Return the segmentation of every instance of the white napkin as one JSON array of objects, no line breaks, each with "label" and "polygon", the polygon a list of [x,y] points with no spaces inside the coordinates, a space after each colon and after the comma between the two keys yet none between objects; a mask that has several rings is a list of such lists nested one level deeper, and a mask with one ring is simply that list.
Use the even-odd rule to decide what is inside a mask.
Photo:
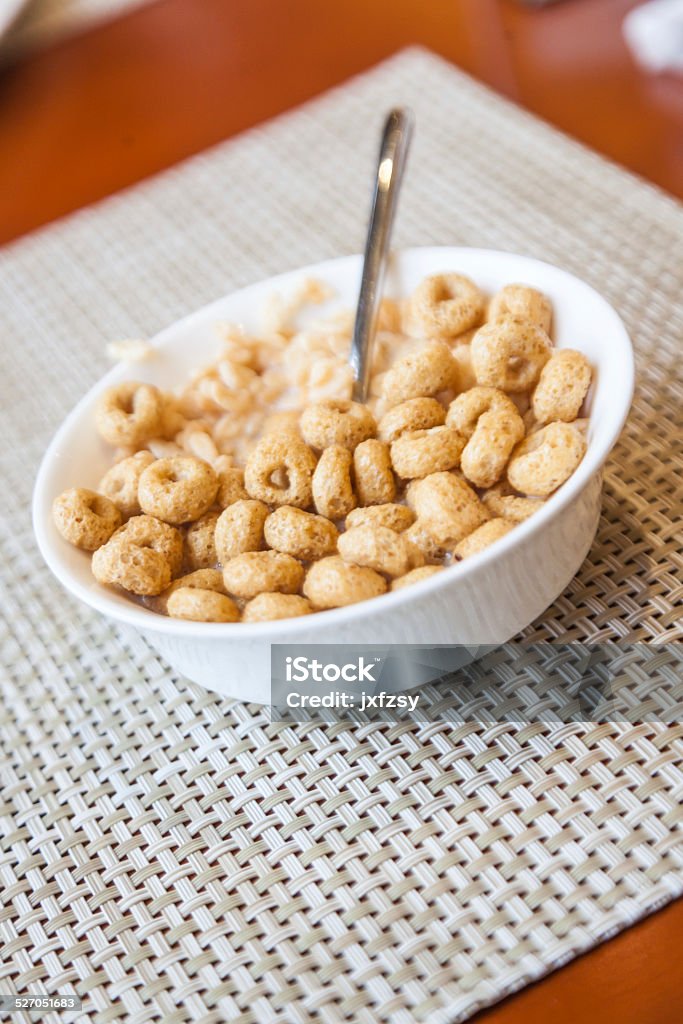
[{"label": "white napkin", "polygon": [[658,72],[673,70],[683,70],[683,0],[653,0],[632,10],[626,17],[623,24],[623,30],[626,41],[637,62],[649,71]]}]

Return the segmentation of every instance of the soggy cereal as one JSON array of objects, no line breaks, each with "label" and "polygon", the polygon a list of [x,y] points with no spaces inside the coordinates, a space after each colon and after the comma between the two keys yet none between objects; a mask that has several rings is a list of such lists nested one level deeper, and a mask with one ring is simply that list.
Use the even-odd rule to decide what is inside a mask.
[{"label": "soggy cereal", "polygon": [[249,552],[237,555],[225,564],[223,574],[224,585],[228,593],[236,597],[248,600],[263,592],[278,592],[295,595],[300,588],[304,577],[304,569],[299,561],[287,554],[272,550],[267,551]]},{"label": "soggy cereal", "polygon": [[384,577],[372,569],[348,563],[338,556],[331,556],[314,563],[308,571],[303,586],[303,593],[317,609],[326,609],[346,606],[378,596],[386,592],[387,583]]},{"label": "soggy cereal", "polygon": [[277,593],[260,593],[244,606],[242,621],[247,622],[262,622],[293,618],[311,614],[314,610],[310,602],[307,598],[298,595]]},{"label": "soggy cereal", "polygon": [[212,467],[201,459],[192,456],[180,455],[167,458],[157,459],[142,472],[138,487],[138,499],[143,512],[172,525],[178,525],[196,520],[212,507],[218,488],[218,479]]},{"label": "soggy cereal", "polygon": [[240,614],[238,606],[230,597],[212,590],[207,590],[199,588],[180,587],[171,594],[167,602],[167,614],[173,618],[199,622],[239,622]]},{"label": "soggy cereal", "polygon": [[391,584],[391,590],[395,591],[433,577],[435,575],[444,571],[444,567],[439,565],[425,565],[414,569],[402,576],[393,580]]}]

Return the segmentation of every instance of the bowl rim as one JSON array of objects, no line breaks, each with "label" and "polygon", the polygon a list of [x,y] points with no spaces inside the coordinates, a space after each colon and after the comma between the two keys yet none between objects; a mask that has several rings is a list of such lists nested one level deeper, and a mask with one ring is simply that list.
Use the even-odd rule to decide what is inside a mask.
[{"label": "bowl rim", "polygon": [[[50,469],[61,442],[81,413],[119,372],[116,365],[94,384],[69,413],[53,436],[42,458],[34,486],[32,505],[33,528],[39,549],[48,567],[64,587],[87,605],[103,614],[142,630],[188,638],[215,641],[269,639],[275,633],[287,635],[288,641],[315,629],[317,624],[326,628],[345,625],[370,612],[368,601],[288,619],[251,623],[207,623],[168,618],[132,601],[129,606],[112,601],[104,587],[86,587],[65,567],[56,555],[45,524],[54,495],[47,494]],[[622,360],[621,370],[625,385],[620,408],[612,407],[612,428],[601,445],[590,448],[573,474],[533,515],[490,546],[445,572],[436,574],[411,586],[387,592],[369,603],[381,602],[382,611],[397,610],[429,593],[451,586],[476,572],[541,529],[573,502],[603,466],[622,429],[630,410],[635,382],[635,365],[632,343],[620,316],[601,294],[580,278],[561,267],[533,257],[510,251],[461,246],[420,246],[396,250],[391,258],[433,254],[437,257],[467,255],[513,258],[548,269],[587,289],[611,317],[620,346],[617,356]],[[194,321],[205,319],[213,308],[223,304],[227,298],[271,285],[275,288],[298,275],[313,275],[344,263],[360,263],[361,255],[353,254],[320,261],[273,276],[232,291],[169,324],[149,340],[155,348],[162,348],[179,329],[191,327]]]}]

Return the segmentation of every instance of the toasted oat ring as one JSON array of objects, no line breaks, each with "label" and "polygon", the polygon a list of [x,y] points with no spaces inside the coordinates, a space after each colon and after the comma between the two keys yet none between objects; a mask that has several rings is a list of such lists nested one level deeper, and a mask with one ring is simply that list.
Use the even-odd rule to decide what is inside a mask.
[{"label": "toasted oat ring", "polygon": [[505,392],[518,393],[530,389],[538,381],[542,368],[551,356],[551,343],[546,333],[537,325],[520,317],[505,317],[488,323],[478,330],[471,343],[472,364],[478,384],[497,388]]},{"label": "toasted oat ring", "polygon": [[345,526],[347,530],[359,526],[383,526],[400,533],[409,528],[415,520],[415,514],[407,505],[387,503],[352,510],[346,517]]},{"label": "toasted oat ring", "polygon": [[159,595],[143,597],[143,602],[147,608],[160,614],[168,614],[167,609],[168,600],[175,591],[181,588],[196,588],[204,591],[209,590],[225,594],[222,571],[214,568],[207,569],[199,569],[176,579],[164,590]]},{"label": "toasted oat ring", "polygon": [[412,525],[405,532],[407,537],[411,544],[421,552],[424,559],[428,564],[442,564],[449,552],[449,547],[437,542],[431,534],[422,520],[416,519]]},{"label": "toasted oat ring", "polygon": [[321,515],[333,520],[340,520],[356,507],[357,501],[351,478],[352,454],[348,449],[334,444],[323,451],[321,455],[312,478],[312,493],[316,511]]},{"label": "toasted oat ring", "polygon": [[107,389],[100,398],[95,413],[95,423],[100,436],[111,445],[117,446],[136,445],[162,434],[164,410],[164,399],[162,393],[152,385],[129,381]]},{"label": "toasted oat ring", "polygon": [[544,503],[542,499],[522,497],[515,494],[505,493],[505,485],[499,485],[485,492],[482,496],[483,503],[494,516],[503,518],[513,523],[520,523],[524,521],[541,508]]},{"label": "toasted oat ring", "polygon": [[420,524],[438,545],[450,549],[489,518],[487,511],[471,487],[462,479],[452,473],[438,472],[410,484],[407,491],[407,500],[416,513]]},{"label": "toasted oat ring", "polygon": [[513,529],[513,524],[503,518],[495,518],[486,522],[462,540],[454,549],[455,556],[459,559],[464,559],[480,552]]},{"label": "toasted oat ring", "polygon": [[155,459],[151,452],[144,450],[124,459],[111,467],[101,480],[99,486],[99,491],[115,503],[126,519],[134,515],[138,515],[141,511],[138,499],[138,490],[139,480],[142,473]]},{"label": "toasted oat ring", "polygon": [[115,532],[108,542],[94,553],[91,564],[93,573],[98,582],[120,586],[136,595],[151,596],[159,594],[168,587],[173,576],[179,571],[182,559],[182,536],[174,528],[147,515],[132,518]]},{"label": "toasted oat ring", "polygon": [[340,556],[330,556],[313,563],[307,573],[303,587],[304,594],[318,610],[346,606],[378,596],[386,592],[387,584],[385,578],[372,569],[347,563]]},{"label": "toasted oat ring", "polygon": [[298,561],[289,555],[276,551],[245,552],[236,556],[225,564],[223,574],[224,584],[228,592],[236,597],[248,600],[260,593],[275,592],[294,594],[300,589],[304,576],[304,569]]},{"label": "toasted oat ring", "polygon": [[589,388],[592,374],[589,362],[581,352],[569,349],[556,351],[544,366],[532,397],[532,410],[537,422],[542,424],[554,421],[572,422],[577,417]]},{"label": "toasted oat ring", "polygon": [[306,512],[295,507],[281,506],[268,516],[264,525],[264,536],[269,547],[305,561],[313,561],[336,551],[338,532],[333,523],[325,517]]},{"label": "toasted oat ring", "polygon": [[218,487],[218,479],[212,467],[202,460],[191,455],[179,455],[156,460],[142,472],[138,488],[138,497],[142,511],[170,524],[177,525],[196,520],[209,510],[215,499]]},{"label": "toasted oat ring", "polygon": [[444,567],[440,565],[425,565],[416,568],[404,575],[392,581],[390,590],[395,591],[419,582],[443,571]]},{"label": "toasted oat ring", "polygon": [[215,567],[218,561],[215,539],[216,524],[220,514],[216,511],[211,511],[206,513],[188,527],[185,533],[184,542],[184,563],[188,571],[193,571]]},{"label": "toasted oat ring", "polygon": [[265,547],[264,536],[264,524],[270,511],[267,505],[255,499],[240,499],[223,510],[217,521],[214,535],[217,559],[223,565],[239,554],[249,551],[260,551]]},{"label": "toasted oat ring", "polygon": [[200,588],[180,587],[169,596],[167,604],[167,614],[173,618],[201,622],[237,622],[240,617],[239,608],[230,597],[212,590],[205,590]]},{"label": "toasted oat ring", "polygon": [[376,439],[369,439],[356,446],[353,457],[355,486],[359,504],[365,506],[383,504],[393,501],[396,495],[396,484],[392,470],[392,465],[389,447],[386,443]]},{"label": "toasted oat ring", "polygon": [[458,368],[448,345],[442,341],[432,341],[407,355],[394,364],[385,375],[382,386],[382,393],[385,403],[391,407],[415,398],[433,396],[443,391],[457,389],[459,382]]},{"label": "toasted oat ring", "polygon": [[501,478],[513,448],[524,436],[524,423],[513,401],[503,392],[494,388],[478,386],[457,397],[450,405],[446,422],[457,428],[468,439],[461,456],[461,466],[464,476],[478,487],[490,487]]},{"label": "toasted oat ring", "polygon": [[244,485],[244,473],[242,469],[234,466],[230,466],[218,471],[218,479],[219,483],[218,490],[216,497],[216,503],[222,508],[226,508],[235,502],[242,499],[247,499],[249,496]]},{"label": "toasted oat ring", "polygon": [[450,426],[438,426],[430,429],[401,434],[391,445],[391,459],[395,471],[402,479],[412,479],[426,476],[433,473],[458,467],[466,439],[458,430]]},{"label": "toasted oat ring", "polygon": [[261,439],[247,459],[244,476],[245,486],[251,497],[273,506],[290,505],[305,509],[312,504],[312,477],[316,464],[316,457],[306,443],[293,434],[283,436],[269,435]]},{"label": "toasted oat ring", "polygon": [[413,328],[419,335],[429,338],[452,338],[481,323],[484,311],[484,298],[480,290],[468,277],[455,273],[435,274],[422,280],[413,293],[410,300],[409,313]]},{"label": "toasted oat ring", "polygon": [[413,545],[405,533],[399,533],[382,526],[361,526],[349,529],[339,537],[338,546],[339,553],[344,560],[359,566],[370,568],[378,572],[391,577],[404,576],[409,570],[423,563],[423,557],[421,551]]},{"label": "toasted oat ring", "polygon": [[491,300],[488,313],[488,319],[493,320],[510,316],[523,318],[536,324],[549,335],[552,318],[552,305],[549,299],[541,292],[529,286],[520,284],[510,284],[503,287]]},{"label": "toasted oat ring", "polygon": [[242,622],[259,622],[281,620],[310,614],[314,611],[310,602],[307,598],[292,594],[270,593],[264,592],[256,596],[245,605],[242,617]]},{"label": "toasted oat ring", "polygon": [[547,497],[569,478],[581,461],[587,446],[582,433],[570,424],[559,422],[548,425],[525,439],[514,450],[508,466],[508,480],[512,487],[523,494],[538,497]]},{"label": "toasted oat ring", "polygon": [[436,399],[425,397],[419,397],[404,402],[391,408],[381,419],[378,426],[378,437],[383,441],[390,444],[398,438],[403,433],[424,430],[443,425],[445,421],[445,409]]},{"label": "toasted oat ring", "polygon": [[301,415],[300,424],[301,433],[307,444],[320,451],[334,445],[340,445],[352,450],[361,442],[373,436],[376,430],[376,422],[370,410],[362,404],[345,400],[330,399],[307,407]]},{"label": "toasted oat ring", "polygon": [[52,509],[54,523],[61,536],[71,544],[88,551],[94,551],[106,543],[121,523],[122,517],[119,508],[106,496],[84,488],[71,488],[59,495],[53,502]]}]

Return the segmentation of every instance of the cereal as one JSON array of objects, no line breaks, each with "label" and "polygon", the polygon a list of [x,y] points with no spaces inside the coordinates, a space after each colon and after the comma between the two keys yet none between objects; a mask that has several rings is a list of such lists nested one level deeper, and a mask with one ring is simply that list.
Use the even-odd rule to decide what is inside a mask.
[{"label": "cereal", "polygon": [[52,512],[55,525],[62,537],[72,544],[87,551],[94,551],[106,543],[121,523],[122,516],[118,507],[106,496],[84,488],[71,488],[60,495],[53,501]]},{"label": "cereal", "polygon": [[351,478],[352,454],[348,449],[340,446],[331,446],[322,452],[312,479],[312,493],[316,511],[320,514],[332,520],[341,519],[356,507],[357,501]]},{"label": "cereal", "polygon": [[140,478],[138,490],[139,503],[144,512],[170,524],[177,525],[196,520],[209,510],[215,499],[218,487],[218,479],[212,467],[202,460],[192,456],[183,455],[157,460],[145,469]]},{"label": "cereal", "polygon": [[167,603],[167,614],[173,618],[201,622],[239,622],[240,615],[239,608],[230,597],[212,590],[191,587],[180,587],[169,596]]},{"label": "cereal", "polygon": [[436,399],[425,397],[420,397],[405,401],[389,410],[381,419],[378,426],[378,436],[383,442],[392,443],[403,433],[424,430],[443,425],[445,421],[445,411],[443,407]]},{"label": "cereal", "polygon": [[386,527],[398,533],[402,532],[412,525],[415,520],[415,513],[406,505],[389,503],[360,508],[351,511],[346,517],[345,525],[347,530],[359,526],[381,526]]},{"label": "cereal", "polygon": [[390,589],[394,591],[402,589],[407,586],[420,582],[444,571],[444,567],[440,565],[425,565],[414,569],[402,576],[392,581]]},{"label": "cereal", "polygon": [[347,563],[340,556],[329,556],[312,564],[307,573],[303,586],[303,591],[305,595],[317,609],[326,609],[346,606],[378,596],[386,592],[387,584],[385,578],[372,569]]},{"label": "cereal", "polygon": [[220,514],[215,527],[215,548],[218,561],[224,565],[234,557],[245,552],[260,551],[265,547],[264,534],[264,524],[269,514],[269,507],[261,501],[250,499],[241,499],[233,503]]},{"label": "cereal", "polygon": [[307,598],[292,594],[270,593],[261,593],[248,602],[243,609],[242,622],[261,622],[285,619],[311,614],[314,610],[310,602]]},{"label": "cereal", "polygon": [[289,594],[295,594],[301,586],[304,576],[304,570],[301,564],[291,556],[274,550],[241,553],[225,564],[223,574],[224,584],[228,592],[235,597],[248,600],[263,592],[279,592]]},{"label": "cereal", "polygon": [[251,497],[275,506],[290,505],[304,509],[310,507],[312,500],[312,477],[317,461],[310,448],[295,435],[269,435],[262,439],[248,457],[245,468],[245,487]]},{"label": "cereal", "polygon": [[453,344],[451,348],[451,353],[457,367],[458,383],[459,389],[462,391],[468,390],[477,384],[476,376],[472,364],[471,345],[471,341],[477,331],[471,331],[457,339]]},{"label": "cereal", "polygon": [[398,533],[383,526],[358,526],[348,530],[339,537],[338,546],[339,553],[345,561],[360,566],[367,567],[391,577],[401,576],[422,563],[423,559],[421,552],[411,542],[405,533]]},{"label": "cereal", "polygon": [[450,549],[489,518],[487,511],[475,493],[464,480],[449,472],[439,472],[410,483],[407,494],[408,502],[416,513],[423,526],[438,544]]},{"label": "cereal", "polygon": [[294,507],[282,506],[269,515],[265,521],[264,532],[265,539],[269,547],[305,561],[312,561],[335,552],[337,544],[338,531],[332,522],[327,518],[300,510]]},{"label": "cereal", "polygon": [[321,450],[333,445],[339,445],[352,450],[363,441],[372,437],[376,431],[376,422],[370,410],[365,406],[355,402],[347,401],[328,400],[305,408],[300,420],[300,431],[307,444],[316,449]]},{"label": "cereal", "polygon": [[432,473],[457,467],[467,439],[452,426],[438,426],[430,429],[401,434],[391,445],[391,459],[395,472],[404,479],[424,477]]},{"label": "cereal", "polygon": [[502,476],[513,448],[525,435],[524,423],[515,405],[504,392],[494,388],[478,386],[457,397],[450,405],[446,422],[458,428],[468,440],[462,452],[460,464],[465,477],[477,486],[484,488],[493,486]]},{"label": "cereal", "polygon": [[506,317],[488,323],[477,331],[471,343],[472,364],[478,384],[498,388],[507,392],[522,392],[534,386],[538,380],[543,367],[551,356],[551,343],[545,332],[535,324],[520,317]]},{"label": "cereal", "polygon": [[425,561],[431,564],[442,563],[449,553],[448,547],[438,543],[429,531],[424,521],[417,519],[405,532],[406,536],[412,545],[420,551]]},{"label": "cereal", "polygon": [[218,561],[215,539],[216,524],[220,514],[216,510],[204,514],[187,528],[184,539],[184,563],[186,568],[191,571],[215,567]]},{"label": "cereal", "polygon": [[526,520],[544,504],[541,499],[522,497],[514,493],[509,493],[504,483],[485,491],[481,499],[491,514],[497,517],[502,517],[513,523],[520,523]]},{"label": "cereal", "polygon": [[388,444],[376,439],[368,439],[357,446],[353,454],[354,476],[358,501],[361,506],[377,505],[392,502],[396,494],[396,485],[392,470],[392,463]]},{"label": "cereal", "polygon": [[99,486],[99,492],[115,503],[125,518],[140,514],[141,510],[138,499],[138,487],[141,474],[154,460],[154,455],[148,451],[140,451],[113,465],[101,480]]},{"label": "cereal", "polygon": [[484,311],[484,297],[476,285],[466,276],[454,273],[432,275],[424,279],[414,291],[409,304],[409,317],[412,329],[417,332],[418,336],[429,338],[451,338],[461,334],[481,322]]},{"label": "cereal", "polygon": [[546,333],[550,332],[552,317],[552,306],[548,298],[541,292],[529,286],[518,284],[510,284],[502,288],[492,299],[488,313],[488,320],[494,320],[507,316],[520,317],[530,321],[537,325]]},{"label": "cereal", "polygon": [[274,413],[267,417],[263,424],[261,435],[276,434],[281,435],[287,433],[292,433],[300,436],[299,422],[300,418],[300,414],[296,411],[283,411]]},{"label": "cereal", "polygon": [[528,437],[514,450],[508,466],[508,479],[511,486],[523,494],[545,498],[558,488],[574,471],[585,454],[587,445],[582,433],[569,424],[558,422],[552,423]]},{"label": "cereal", "polygon": [[582,353],[569,349],[564,349],[554,353],[544,367],[532,397],[532,410],[537,422],[543,424],[553,421],[571,422],[577,417],[590,385],[592,373],[590,365]]},{"label": "cereal", "polygon": [[221,456],[214,465],[218,478],[218,490],[216,496],[216,503],[222,508],[226,508],[235,502],[249,497],[244,484],[244,470],[238,467],[224,464],[225,456]]},{"label": "cereal", "polygon": [[480,552],[513,529],[513,524],[503,518],[494,518],[485,523],[470,534],[457,544],[454,549],[454,555],[459,559],[464,559]]},{"label": "cereal", "polygon": [[416,351],[410,353],[392,366],[385,376],[383,384],[383,396],[388,406],[394,406],[416,397],[430,397],[447,390],[458,388],[458,370],[448,345],[441,341],[433,341],[426,344]]},{"label": "cereal", "polygon": [[180,577],[173,581],[167,588],[157,595],[144,597],[143,602],[147,608],[161,614],[168,614],[167,605],[170,597],[178,588],[196,588],[204,591],[211,590],[220,593],[225,593],[222,570],[213,568],[200,569]]},{"label": "cereal", "polygon": [[163,406],[163,398],[161,392],[155,386],[131,381],[108,388],[99,399],[95,414],[95,424],[100,436],[110,444],[115,446],[138,445],[149,439],[159,436],[162,428]]},{"label": "cereal", "polygon": [[134,594],[142,596],[159,594],[169,586],[172,578],[179,570],[182,558],[182,536],[174,528],[146,514],[132,518],[115,532],[106,544],[95,552],[92,559],[92,571],[98,582],[120,586]]}]

